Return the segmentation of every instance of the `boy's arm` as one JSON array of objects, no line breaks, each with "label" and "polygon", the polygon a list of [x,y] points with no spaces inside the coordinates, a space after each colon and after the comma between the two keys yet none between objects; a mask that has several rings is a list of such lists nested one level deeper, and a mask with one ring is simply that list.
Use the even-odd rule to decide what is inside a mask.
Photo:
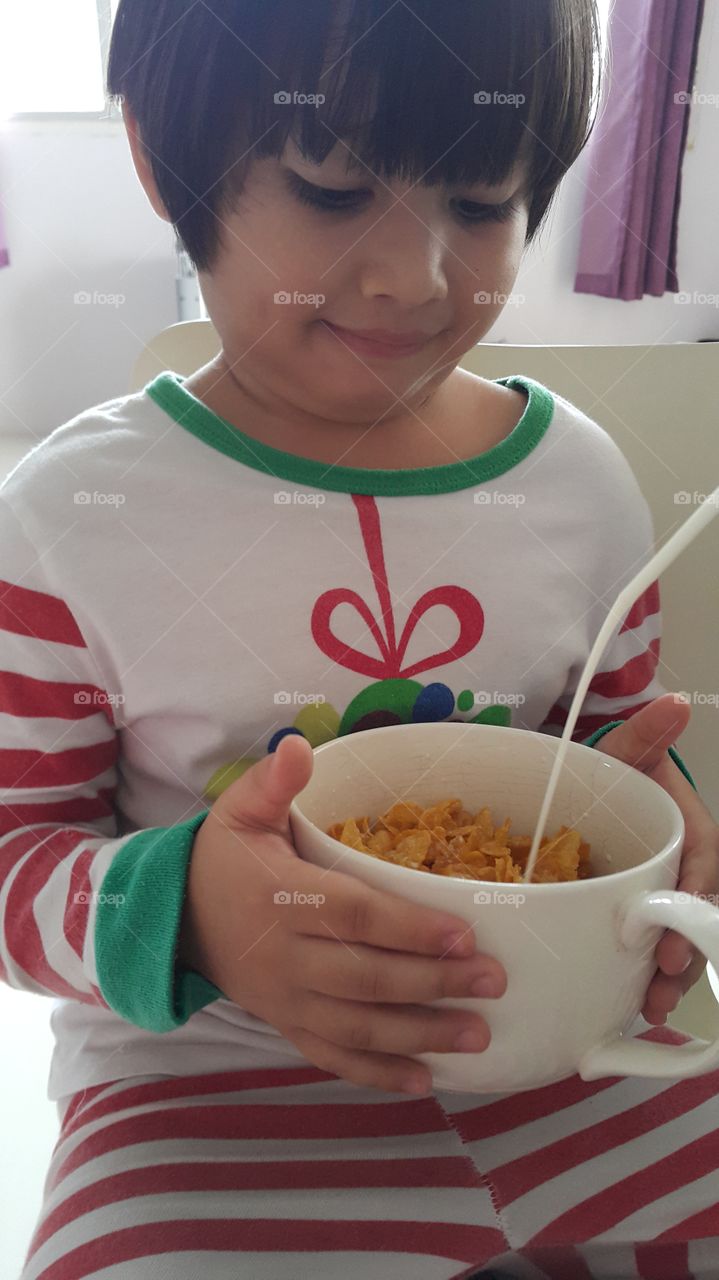
[{"label": "boy's arm", "polygon": [[[574,741],[582,742],[612,721],[626,719],[666,691],[657,677],[661,638],[661,615],[659,585],[655,582],[644,593],[629,612],[601,658],[598,670],[590,684],[572,737]],[[569,686],[548,713],[539,731],[561,734],[582,672],[579,664],[573,671]]]},{"label": "boy's arm", "polygon": [[[589,448],[590,464],[586,471],[587,507],[585,529],[591,530],[591,545],[584,541],[584,571],[578,575],[595,601],[589,612],[575,622],[581,626],[587,618],[586,652],[568,674],[567,686],[548,712],[538,730],[561,736],[584,665],[611,607],[621,591],[653,557],[656,540],[651,511],[625,455],[598,424],[585,419],[583,436]],[[662,625],[659,581],[652,583],[629,610],[601,656],[598,669],[589,686],[572,737],[575,741],[600,748],[604,735],[668,692],[656,674],[660,660]],[[691,776],[673,747],[669,751],[672,758],[694,787]],[[562,631],[576,620],[564,619]]]},{"label": "boy's arm", "polygon": [[0,977],[13,987],[109,1007],[134,1024],[156,1031],[172,1030],[221,993],[198,975],[177,971],[175,950],[193,838],[207,811],[169,828],[154,828],[118,838],[114,799],[117,785],[120,736],[115,725],[113,703],[69,605],[45,578],[42,561],[5,498],[0,495]]},{"label": "boy's arm", "polygon": [[[599,669],[590,684],[572,737],[573,741],[601,748],[601,740],[606,733],[667,692],[657,675],[661,644],[661,609],[659,583],[655,582],[643,594],[628,613],[614,639],[608,646],[600,662]],[[572,685],[553,706],[539,731],[560,735],[563,730],[581,672],[578,671]],[[693,786],[694,782],[682,759],[673,747],[668,752]]]}]

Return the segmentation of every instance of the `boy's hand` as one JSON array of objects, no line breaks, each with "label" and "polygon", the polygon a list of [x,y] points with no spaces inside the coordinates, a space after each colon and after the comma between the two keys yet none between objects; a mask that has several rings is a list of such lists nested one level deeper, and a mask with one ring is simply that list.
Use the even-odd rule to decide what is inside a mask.
[{"label": "boy's hand", "polygon": [[[478,977],[492,977],[496,996],[506,989],[506,972],[496,960],[475,952],[473,932],[462,919],[374,889],[341,871],[341,851],[338,845],[338,870],[326,871],[300,859],[290,840],[289,809],[293,797],[306,786],[312,771],[312,750],[305,740],[293,734],[282,740],[276,752],[251,769],[220,796],[195,836],[179,950],[179,963],[200,973],[239,1006],[275,1027],[318,1067],[360,1085],[401,1092],[419,1076],[421,1093],[431,1088],[430,1071],[411,1056],[418,1053],[460,1051],[456,1041],[464,1030],[476,1033],[475,1051],[485,1050],[491,1037],[484,1018],[464,1011],[429,1007],[442,997],[468,997]],[[462,945],[450,947],[450,936],[462,934]]]},{"label": "boy's hand", "polygon": [[[668,792],[682,811],[686,829],[677,891],[700,895],[719,905],[719,828],[708,810],[666,751],[686,729],[691,714],[689,705],[671,693],[659,698],[603,737],[597,745],[598,749],[644,772]],[[656,951],[658,969],[648,989],[642,1014],[646,1021],[661,1025],[683,996],[697,981],[706,967],[706,960],[678,933],[668,930],[659,941]]]}]

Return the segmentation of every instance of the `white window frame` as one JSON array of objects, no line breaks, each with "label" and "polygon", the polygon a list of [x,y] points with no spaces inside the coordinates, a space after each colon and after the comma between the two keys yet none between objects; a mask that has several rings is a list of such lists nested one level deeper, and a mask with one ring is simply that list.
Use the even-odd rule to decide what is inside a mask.
[{"label": "white window frame", "polygon": [[[61,111],[45,112],[23,112],[13,113],[9,118],[9,124],[28,122],[27,123],[80,122],[111,124],[122,124],[122,113],[114,103],[107,100],[104,111],[100,112]],[[106,84],[108,60],[113,21],[111,0],[96,0],[99,39],[102,67],[103,84]]]}]

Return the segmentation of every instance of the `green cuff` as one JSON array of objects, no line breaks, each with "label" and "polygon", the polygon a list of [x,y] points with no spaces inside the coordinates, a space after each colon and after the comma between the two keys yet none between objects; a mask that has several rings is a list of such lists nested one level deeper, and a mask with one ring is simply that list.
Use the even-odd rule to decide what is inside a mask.
[{"label": "green cuff", "polygon": [[195,971],[179,969],[176,955],[193,840],[209,809],[187,821],[168,828],[143,829],[120,848],[101,884],[95,926],[95,951],[99,988],[108,1005],[128,1022],[154,1032],[167,1032],[184,1024],[196,1011],[224,995],[218,988]]},{"label": "green cuff", "polygon": [[[625,722],[624,720],[615,720],[602,727],[585,740],[583,745],[594,747],[601,738],[607,733]],[[697,788],[692,777],[682,759],[674,747],[670,747],[667,751],[696,792]]]}]

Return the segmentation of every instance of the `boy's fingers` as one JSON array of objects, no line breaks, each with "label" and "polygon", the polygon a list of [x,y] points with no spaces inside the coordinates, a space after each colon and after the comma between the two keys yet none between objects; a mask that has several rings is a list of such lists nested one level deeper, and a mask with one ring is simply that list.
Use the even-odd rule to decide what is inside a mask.
[{"label": "boy's fingers", "polygon": [[[716,890],[719,883],[719,857],[715,835],[713,831],[709,838],[700,840],[694,847],[684,849],[679,882],[677,888],[680,893],[697,896],[715,906],[719,905],[719,895]],[[664,972],[670,975],[684,975],[691,962],[697,959],[697,950],[687,938],[677,931],[668,930],[659,941],[656,951],[657,961]],[[689,985],[696,981],[705,963],[705,958],[699,955],[693,971],[697,975],[690,980]]]},{"label": "boy's fingers", "polygon": [[708,835],[683,851],[678,890],[684,893],[701,895],[714,904],[719,906],[719,846],[715,827]]},{"label": "boy's fingers", "polygon": [[667,750],[684,731],[691,717],[691,709],[687,703],[670,693],[655,700],[622,724],[605,735],[597,744],[598,749],[643,772],[651,772],[664,760]]},{"label": "boy's fingers", "polygon": [[650,1009],[653,1013],[666,1014],[672,1012],[686,993],[692,988],[702,975],[706,966],[706,958],[700,954],[696,954],[687,968],[680,973],[669,974],[661,969],[657,970],[647,991],[643,1013],[646,1018],[646,1011]]},{"label": "boy's fingers", "polygon": [[302,941],[302,995],[321,995],[354,1002],[388,1005],[428,1005],[445,998],[461,998],[473,994],[470,987],[486,977],[488,986],[482,993],[486,998],[499,999],[506,992],[507,984],[503,968],[494,958],[478,954],[465,961],[455,960],[443,962],[434,957],[398,952],[391,952],[354,942],[348,946],[338,945],[335,938],[304,937]]},{"label": "boy's fingers", "polygon": [[377,890],[342,872],[342,853],[340,849],[336,868],[322,873],[321,883],[324,900],[319,910],[309,908],[298,920],[297,931],[321,937],[334,938],[351,947],[353,941],[387,949],[440,957],[460,958],[473,955],[476,950],[474,931],[470,924],[451,914],[420,906],[384,890]]},{"label": "boy's fingers", "polygon": [[694,948],[684,936],[674,931],[667,931],[659,941],[655,953],[660,969],[669,976],[678,977],[687,970],[696,953]]},{"label": "boy's fingers", "polygon": [[[646,1020],[653,1021],[655,1016],[660,1018],[674,1011],[683,994],[683,989],[679,980],[675,977],[670,977],[658,972],[654,977],[647,992],[642,1013]],[[647,1013],[653,1016],[647,1019]]]},{"label": "boy's fingers", "polygon": [[322,1070],[329,1072],[360,1087],[377,1089],[392,1093],[406,1091],[410,1080],[419,1082],[415,1093],[429,1093],[431,1089],[431,1076],[426,1066],[409,1057],[366,1051],[356,1051],[337,1045],[305,1028],[296,1027],[290,1030],[288,1037],[296,1044],[302,1054]]},{"label": "boy's fingers", "polygon": [[290,839],[289,808],[294,798],[308,783],[312,774],[313,762],[312,748],[305,738],[293,733],[281,740],[276,751],[261,761],[225,790],[216,802],[214,809],[229,827],[240,826],[276,832]]}]

